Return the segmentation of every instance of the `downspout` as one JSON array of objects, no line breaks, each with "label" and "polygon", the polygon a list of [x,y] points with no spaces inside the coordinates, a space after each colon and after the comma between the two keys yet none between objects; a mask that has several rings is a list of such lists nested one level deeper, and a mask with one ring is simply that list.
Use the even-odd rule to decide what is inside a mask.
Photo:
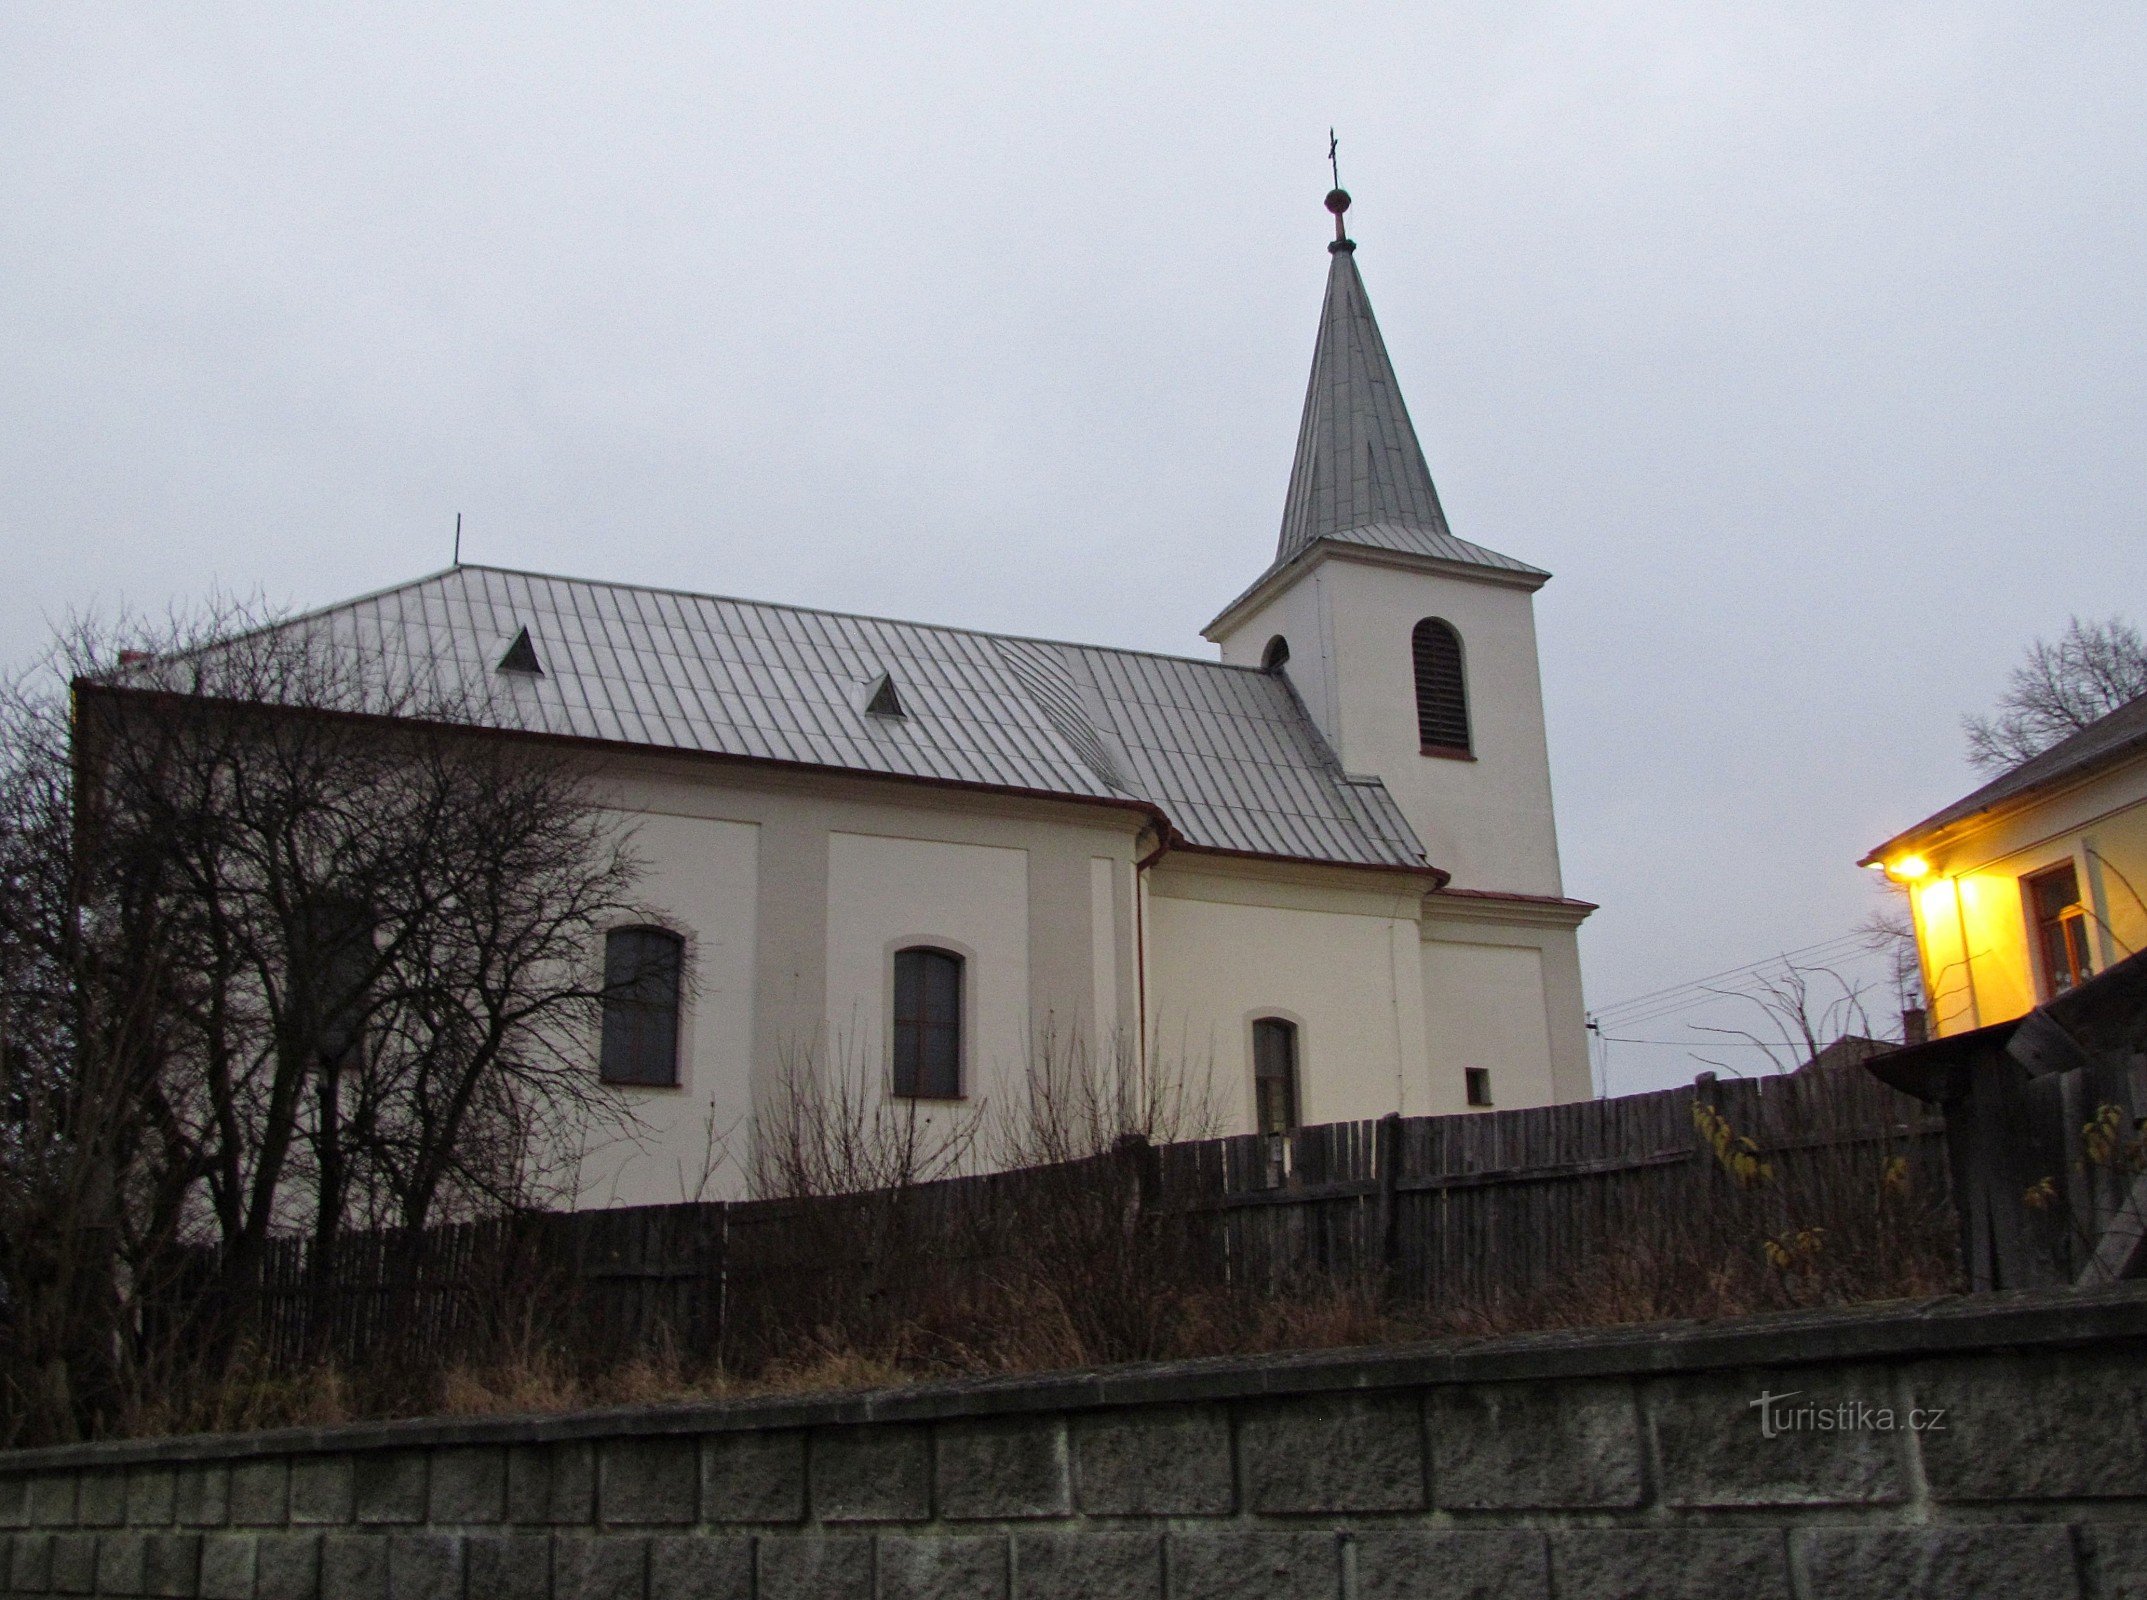
[{"label": "downspout", "polygon": [[1405,969],[1404,941],[1408,937],[1401,925],[1411,910],[1415,910],[1415,937],[1421,947],[1421,897],[1410,896],[1398,899],[1390,919],[1389,934],[1390,958],[1390,992],[1395,1050],[1395,1089],[1394,1110],[1397,1115],[1406,1115],[1406,1042],[1401,1003]]},{"label": "downspout", "polygon": [[1136,861],[1132,891],[1136,938],[1137,1058],[1143,1096],[1149,1093],[1147,966],[1145,942],[1145,914],[1144,875],[1170,848],[1173,841],[1169,824],[1159,818],[1155,825],[1158,833],[1158,843],[1152,851]]}]

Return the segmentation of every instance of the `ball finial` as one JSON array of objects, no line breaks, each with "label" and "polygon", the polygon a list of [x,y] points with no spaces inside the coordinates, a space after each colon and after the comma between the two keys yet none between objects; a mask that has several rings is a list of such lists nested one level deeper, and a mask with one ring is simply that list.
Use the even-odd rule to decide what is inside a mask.
[{"label": "ball finial", "polygon": [[1344,190],[1336,188],[1327,193],[1324,203],[1326,208],[1338,218],[1350,208],[1352,197]]}]

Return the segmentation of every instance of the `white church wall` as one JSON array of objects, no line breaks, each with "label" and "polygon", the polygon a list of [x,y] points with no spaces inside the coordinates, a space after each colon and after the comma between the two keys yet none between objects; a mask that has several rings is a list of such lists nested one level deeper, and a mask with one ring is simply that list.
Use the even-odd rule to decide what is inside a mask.
[{"label": "white church wall", "polygon": [[1340,687],[1335,668],[1335,652],[1330,613],[1322,592],[1326,563],[1320,563],[1298,581],[1287,586],[1249,614],[1222,642],[1220,655],[1227,665],[1262,668],[1270,645],[1277,637],[1286,640],[1290,655],[1284,672],[1310,717],[1331,746],[1339,750],[1341,736]]},{"label": "white church wall", "polygon": [[[619,1092],[635,1121],[630,1135],[599,1138],[583,1158],[580,1204],[599,1205],[742,1197],[749,1188],[754,1107],[774,1100],[789,1067],[845,1061],[885,1083],[892,941],[939,943],[971,956],[973,1089],[1008,1104],[1004,1068],[1026,1060],[1028,1028],[1086,1040],[1137,1036],[1131,873],[1140,813],[733,764],[652,757],[609,759],[602,774],[614,806],[632,825],[647,872],[639,893],[654,918],[682,933],[697,986],[682,1015],[680,1087]],[[712,1131],[723,1137],[722,1161],[703,1185]]]},{"label": "white church wall", "polygon": [[[912,941],[953,947],[969,959],[969,1095],[1006,1111],[1043,1033],[1063,1047],[1075,1032],[1091,1050],[1136,1037],[1145,1000],[1151,1069],[1208,1076],[1221,1131],[1251,1128],[1250,1022],[1260,1014],[1286,1015],[1301,1027],[1302,1117],[1316,1122],[1461,1109],[1460,1056],[1491,1066],[1502,1106],[1581,1097],[1589,1092],[1571,911],[1425,899],[1409,881],[1341,869],[1172,854],[1145,875],[1144,927],[1133,925],[1138,816],[934,789],[670,760],[622,765],[609,775],[650,869],[642,893],[654,916],[685,936],[695,986],[682,1019],[680,1087],[625,1091],[638,1128],[587,1153],[582,1204],[652,1204],[747,1193],[754,1107],[777,1093],[782,1071],[802,1061],[846,1066],[885,1087],[892,950]],[[1489,952],[1449,960],[1425,936]],[[711,1133],[724,1137],[723,1161],[710,1172]]]},{"label": "white church wall", "polygon": [[[1346,769],[1379,774],[1420,835],[1433,862],[1453,874],[1455,886],[1540,895],[1562,894],[1531,596],[1527,589],[1346,560],[1329,561],[1324,588],[1333,619],[1342,729],[1340,752]],[[1462,644],[1474,760],[1422,755],[1415,703],[1412,634],[1418,621],[1440,617],[1455,627]]]},{"label": "white church wall", "polygon": [[928,945],[951,950],[965,958],[963,1101],[952,1107],[919,1102],[925,1124],[946,1122],[980,1104],[1001,1104],[1026,1066],[1030,1015],[1028,857],[1024,849],[839,832],[829,838],[827,945],[827,1070],[888,1097],[893,953],[908,945]]},{"label": "white church wall", "polygon": [[[1380,776],[1416,830],[1434,864],[1452,874],[1458,887],[1552,896],[1562,894],[1531,596],[1525,588],[1338,554],[1325,558],[1270,601],[1235,622],[1221,644],[1225,662],[1256,666],[1268,639],[1280,631],[1291,637],[1289,676],[1327,734],[1347,771]],[[1427,616],[1449,621],[1462,640],[1474,760],[1422,755],[1415,709],[1412,631]]]},{"label": "white church wall", "polygon": [[1542,953],[1532,946],[1426,941],[1421,946],[1431,1074],[1437,1115],[1467,1111],[1465,1069],[1478,1068],[1488,1071],[1493,1105],[1500,1108],[1545,1104],[1554,1100]]},{"label": "white church wall", "polygon": [[1444,1111],[1466,1110],[1464,1068],[1474,1066],[1490,1070],[1496,1108],[1582,1100],[1594,1094],[1586,1034],[1577,937],[1580,909],[1433,895],[1425,904],[1422,953],[1430,1069]]},{"label": "white church wall", "polygon": [[1428,1110],[1415,891],[1318,887],[1215,864],[1177,857],[1149,874],[1150,1037],[1152,1067],[1207,1078],[1219,1133],[1243,1133],[1253,1128],[1251,1028],[1258,1016],[1281,1016],[1298,1024],[1301,1115],[1306,1123],[1372,1118],[1398,1108],[1412,1115]]},{"label": "white church wall", "polygon": [[756,913],[759,896],[759,828],[755,823],[653,811],[661,797],[643,793],[640,807],[627,819],[646,870],[640,893],[646,919],[682,934],[688,983],[679,1028],[679,1084],[674,1088],[620,1088],[615,1091],[627,1122],[593,1131],[582,1169],[583,1204],[642,1204],[721,1196],[735,1187],[735,1174],[711,1169],[722,1154],[718,1141],[728,1132],[735,1162],[738,1133],[749,1121],[755,1014]]}]

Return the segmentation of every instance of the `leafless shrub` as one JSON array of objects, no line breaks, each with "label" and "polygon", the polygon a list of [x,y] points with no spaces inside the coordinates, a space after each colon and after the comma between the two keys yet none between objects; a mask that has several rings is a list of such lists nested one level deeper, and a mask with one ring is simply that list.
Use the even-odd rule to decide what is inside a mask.
[{"label": "leafless shrub", "polygon": [[762,1198],[791,1199],[903,1189],[969,1171],[984,1134],[986,1106],[972,1101],[930,1102],[888,1094],[877,1065],[843,1040],[833,1052],[791,1047],[782,1052],[775,1094],[754,1113],[750,1163],[753,1191]]}]

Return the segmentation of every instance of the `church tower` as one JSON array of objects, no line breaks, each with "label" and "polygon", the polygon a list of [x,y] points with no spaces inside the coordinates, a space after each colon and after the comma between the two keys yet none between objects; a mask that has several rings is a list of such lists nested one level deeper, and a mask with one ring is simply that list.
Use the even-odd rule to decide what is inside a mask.
[{"label": "church tower", "polygon": [[1531,597],[1551,574],[1455,536],[1448,525],[1370,306],[1342,220],[1350,198],[1338,188],[1327,197],[1336,228],[1321,320],[1274,563],[1203,631],[1229,662],[1283,673],[1350,773],[1381,778],[1454,890],[1515,898],[1562,897]]}]

